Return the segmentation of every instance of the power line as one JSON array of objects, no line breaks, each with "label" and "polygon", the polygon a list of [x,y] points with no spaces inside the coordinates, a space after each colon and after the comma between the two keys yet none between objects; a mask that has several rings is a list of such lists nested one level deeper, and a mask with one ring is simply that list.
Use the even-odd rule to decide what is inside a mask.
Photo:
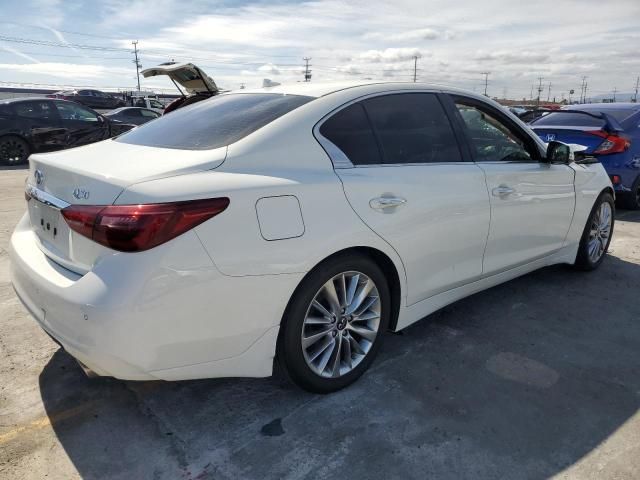
[{"label": "power line", "polygon": [[45,46],[59,48],[68,48],[85,50],[106,51],[113,51],[117,52],[128,51],[126,48],[110,47],[72,43],[54,42],[55,41],[40,40],[0,35],[0,41],[23,44],[27,44]]}]

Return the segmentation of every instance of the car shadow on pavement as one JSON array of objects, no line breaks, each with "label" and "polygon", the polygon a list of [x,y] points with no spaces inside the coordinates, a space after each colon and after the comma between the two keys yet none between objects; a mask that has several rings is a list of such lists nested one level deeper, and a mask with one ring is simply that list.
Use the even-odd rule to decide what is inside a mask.
[{"label": "car shadow on pavement", "polygon": [[615,214],[616,221],[640,222],[640,210],[628,210],[624,209],[616,208],[616,216]]},{"label": "car shadow on pavement", "polygon": [[[397,335],[386,334],[384,347],[370,370],[354,385],[333,395],[319,396],[300,391],[278,376],[266,379],[229,379],[174,382],[133,382],[85,378],[71,357],[58,350],[40,375],[41,396],[57,436],[82,478],[200,478],[223,479],[248,478],[452,478],[546,478],[574,466],[635,415],[640,406],[640,302],[636,302],[640,266],[609,255],[598,272],[583,273],[561,266],[547,268],[473,296],[445,308]],[[607,468],[640,468],[640,458],[629,455],[608,462]]]},{"label": "car shadow on pavement", "polygon": [[25,164],[13,165],[0,165],[0,171],[7,170],[28,170],[29,168],[29,164],[27,163],[23,163]]}]

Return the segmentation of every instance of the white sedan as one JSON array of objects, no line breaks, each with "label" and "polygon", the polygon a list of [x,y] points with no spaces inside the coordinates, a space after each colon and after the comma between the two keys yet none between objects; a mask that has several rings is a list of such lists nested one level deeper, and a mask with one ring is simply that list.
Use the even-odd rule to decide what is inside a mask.
[{"label": "white sedan", "polygon": [[603,261],[613,230],[613,189],[601,164],[575,157],[570,147],[553,141],[548,147],[520,121],[493,101],[466,91],[415,83],[356,84],[305,84],[223,94],[175,112],[111,140],[58,153],[31,155],[26,191],[28,211],[17,226],[11,240],[12,279],[17,294],[39,324],[88,370],[98,375],[137,380],[169,380],[237,376],[270,376],[275,356],[293,381],[310,391],[330,392],[352,383],[370,366],[387,330],[396,331],[461,298],[547,265],[565,263],[592,270]]}]

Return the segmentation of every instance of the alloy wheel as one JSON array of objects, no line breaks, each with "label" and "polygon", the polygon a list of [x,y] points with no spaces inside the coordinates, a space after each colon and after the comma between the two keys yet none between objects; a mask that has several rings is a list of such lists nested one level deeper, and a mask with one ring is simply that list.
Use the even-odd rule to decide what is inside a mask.
[{"label": "alloy wheel", "polygon": [[593,218],[589,235],[588,246],[588,250],[589,260],[593,263],[598,262],[606,250],[611,232],[612,222],[612,210],[611,205],[607,202],[602,202],[595,214]]},{"label": "alloy wheel", "polygon": [[334,378],[342,376],[350,372],[364,359],[371,349],[377,337],[380,323],[381,305],[378,290],[373,280],[363,273],[355,271],[348,271],[336,275],[324,284],[315,295],[308,308],[304,319],[301,337],[301,343],[305,361],[314,373],[323,377]]}]

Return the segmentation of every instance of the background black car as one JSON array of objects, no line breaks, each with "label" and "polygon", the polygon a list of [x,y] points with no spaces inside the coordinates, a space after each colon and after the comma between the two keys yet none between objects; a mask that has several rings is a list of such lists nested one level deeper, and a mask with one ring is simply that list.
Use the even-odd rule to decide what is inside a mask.
[{"label": "background black car", "polygon": [[96,90],[84,89],[86,90],[70,90],[57,92],[46,96],[49,98],[55,98],[73,101],[95,109],[113,109],[125,106],[124,100],[115,97],[107,93]]},{"label": "background black car", "polygon": [[151,109],[135,107],[123,107],[103,114],[113,122],[118,122],[122,123],[140,125],[161,116],[161,114]]},{"label": "background black car", "polygon": [[135,127],[135,125],[113,122],[89,108],[70,101],[46,98],[20,98],[0,101],[0,164],[11,165],[25,162],[31,153],[59,150],[92,143],[118,135]]}]

